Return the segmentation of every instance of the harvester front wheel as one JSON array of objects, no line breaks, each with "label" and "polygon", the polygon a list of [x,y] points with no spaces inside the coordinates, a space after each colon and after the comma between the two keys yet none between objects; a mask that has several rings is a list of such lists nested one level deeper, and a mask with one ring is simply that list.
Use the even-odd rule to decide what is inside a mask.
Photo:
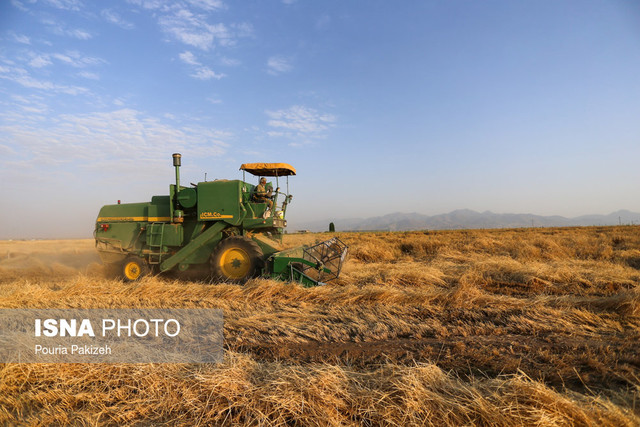
[{"label": "harvester front wheel", "polygon": [[136,281],[146,275],[150,272],[149,268],[145,260],[136,256],[132,256],[127,258],[124,262],[122,266],[122,276],[125,281],[130,282]]},{"label": "harvester front wheel", "polygon": [[218,280],[239,283],[243,283],[258,273],[262,263],[263,253],[257,243],[250,239],[242,236],[233,236],[223,240],[216,248],[211,257],[211,269],[213,277]]}]

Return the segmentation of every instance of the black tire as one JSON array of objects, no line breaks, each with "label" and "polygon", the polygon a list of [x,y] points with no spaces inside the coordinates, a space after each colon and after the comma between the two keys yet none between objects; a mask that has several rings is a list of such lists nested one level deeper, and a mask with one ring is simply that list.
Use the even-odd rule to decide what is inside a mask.
[{"label": "black tire", "polygon": [[255,241],[243,236],[232,236],[221,241],[212,253],[210,262],[211,266],[211,272],[214,280],[236,283],[244,283],[250,278],[254,277],[259,274],[263,264],[263,252]]},{"label": "black tire", "polygon": [[132,282],[140,280],[143,277],[149,274],[150,270],[147,261],[137,256],[130,256],[122,263],[121,272],[121,276],[125,282]]}]

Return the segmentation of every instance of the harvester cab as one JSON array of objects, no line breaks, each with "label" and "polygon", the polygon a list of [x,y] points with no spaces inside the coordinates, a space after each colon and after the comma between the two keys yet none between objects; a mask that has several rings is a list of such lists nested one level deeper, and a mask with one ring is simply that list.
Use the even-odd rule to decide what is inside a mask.
[{"label": "harvester cab", "polygon": [[[349,248],[336,237],[312,246],[282,250],[282,236],[286,227],[286,211],[293,198],[289,191],[288,177],[296,174],[295,168],[285,163],[254,163],[241,165],[243,180],[220,180],[200,182],[189,187],[180,186],[181,155],[177,153],[172,156],[177,182],[170,185],[169,195],[152,197],[150,202],[107,205],[102,207],[97,218],[94,233],[97,249],[104,264],[117,269],[125,280],[133,281],[151,272],[182,271],[207,266],[214,280],[242,283],[252,277],[261,275],[275,279],[297,281],[306,286],[314,286],[338,277]],[[254,185],[245,181],[246,173],[275,180],[275,191],[272,183]],[[279,190],[281,178],[286,178],[286,191]]]},{"label": "harvester cab", "polygon": [[[246,200],[256,203],[264,203],[264,210],[258,208],[256,213],[266,218],[271,216],[280,219],[285,219],[287,205],[291,202],[293,197],[289,192],[289,176],[296,175],[296,171],[291,165],[284,163],[249,163],[247,164],[242,164],[240,168],[243,172],[243,181],[245,184],[242,191],[247,195]],[[266,194],[260,192],[259,187],[246,183],[246,173],[259,177],[261,186],[264,178],[264,190]],[[280,192],[279,178],[286,177],[286,192]],[[266,177],[274,178],[276,182],[275,193],[272,182],[266,182]],[[274,205],[269,208],[269,204]]]}]

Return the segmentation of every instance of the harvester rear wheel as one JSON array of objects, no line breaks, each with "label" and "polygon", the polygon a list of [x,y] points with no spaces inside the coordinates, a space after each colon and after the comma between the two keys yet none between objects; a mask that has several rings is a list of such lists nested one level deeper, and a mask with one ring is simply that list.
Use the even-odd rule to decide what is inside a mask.
[{"label": "harvester rear wheel", "polygon": [[136,281],[140,279],[145,275],[149,274],[150,270],[146,261],[139,257],[135,256],[131,256],[126,259],[122,265],[122,276],[125,281],[130,282]]},{"label": "harvester rear wheel", "polygon": [[244,283],[250,278],[257,275],[263,262],[263,252],[255,241],[243,236],[233,236],[223,240],[216,248],[211,257],[211,270],[214,279],[230,282],[239,283]]}]

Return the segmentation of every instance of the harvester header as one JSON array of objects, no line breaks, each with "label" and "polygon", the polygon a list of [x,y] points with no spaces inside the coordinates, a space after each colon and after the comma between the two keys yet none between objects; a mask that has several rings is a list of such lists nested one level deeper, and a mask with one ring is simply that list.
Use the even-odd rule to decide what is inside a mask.
[{"label": "harvester header", "polygon": [[[296,174],[296,170],[287,163],[249,163],[241,165],[243,180],[220,180],[200,182],[187,187],[180,185],[181,154],[175,153],[172,157],[177,181],[169,186],[169,195],[153,196],[149,202],[107,205],[102,207],[97,218],[94,233],[97,249],[104,264],[116,268],[125,280],[132,281],[152,272],[183,271],[207,267],[214,280],[242,283],[252,277],[260,275],[283,280],[294,280],[306,286],[312,286],[337,278],[347,254],[347,247],[337,237],[313,246],[282,250],[282,236],[286,227],[286,211],[293,198],[288,189],[288,177]],[[254,185],[245,181],[244,172],[263,177],[276,177],[276,191],[271,183]],[[278,177],[287,177],[287,192],[280,192]]]}]

